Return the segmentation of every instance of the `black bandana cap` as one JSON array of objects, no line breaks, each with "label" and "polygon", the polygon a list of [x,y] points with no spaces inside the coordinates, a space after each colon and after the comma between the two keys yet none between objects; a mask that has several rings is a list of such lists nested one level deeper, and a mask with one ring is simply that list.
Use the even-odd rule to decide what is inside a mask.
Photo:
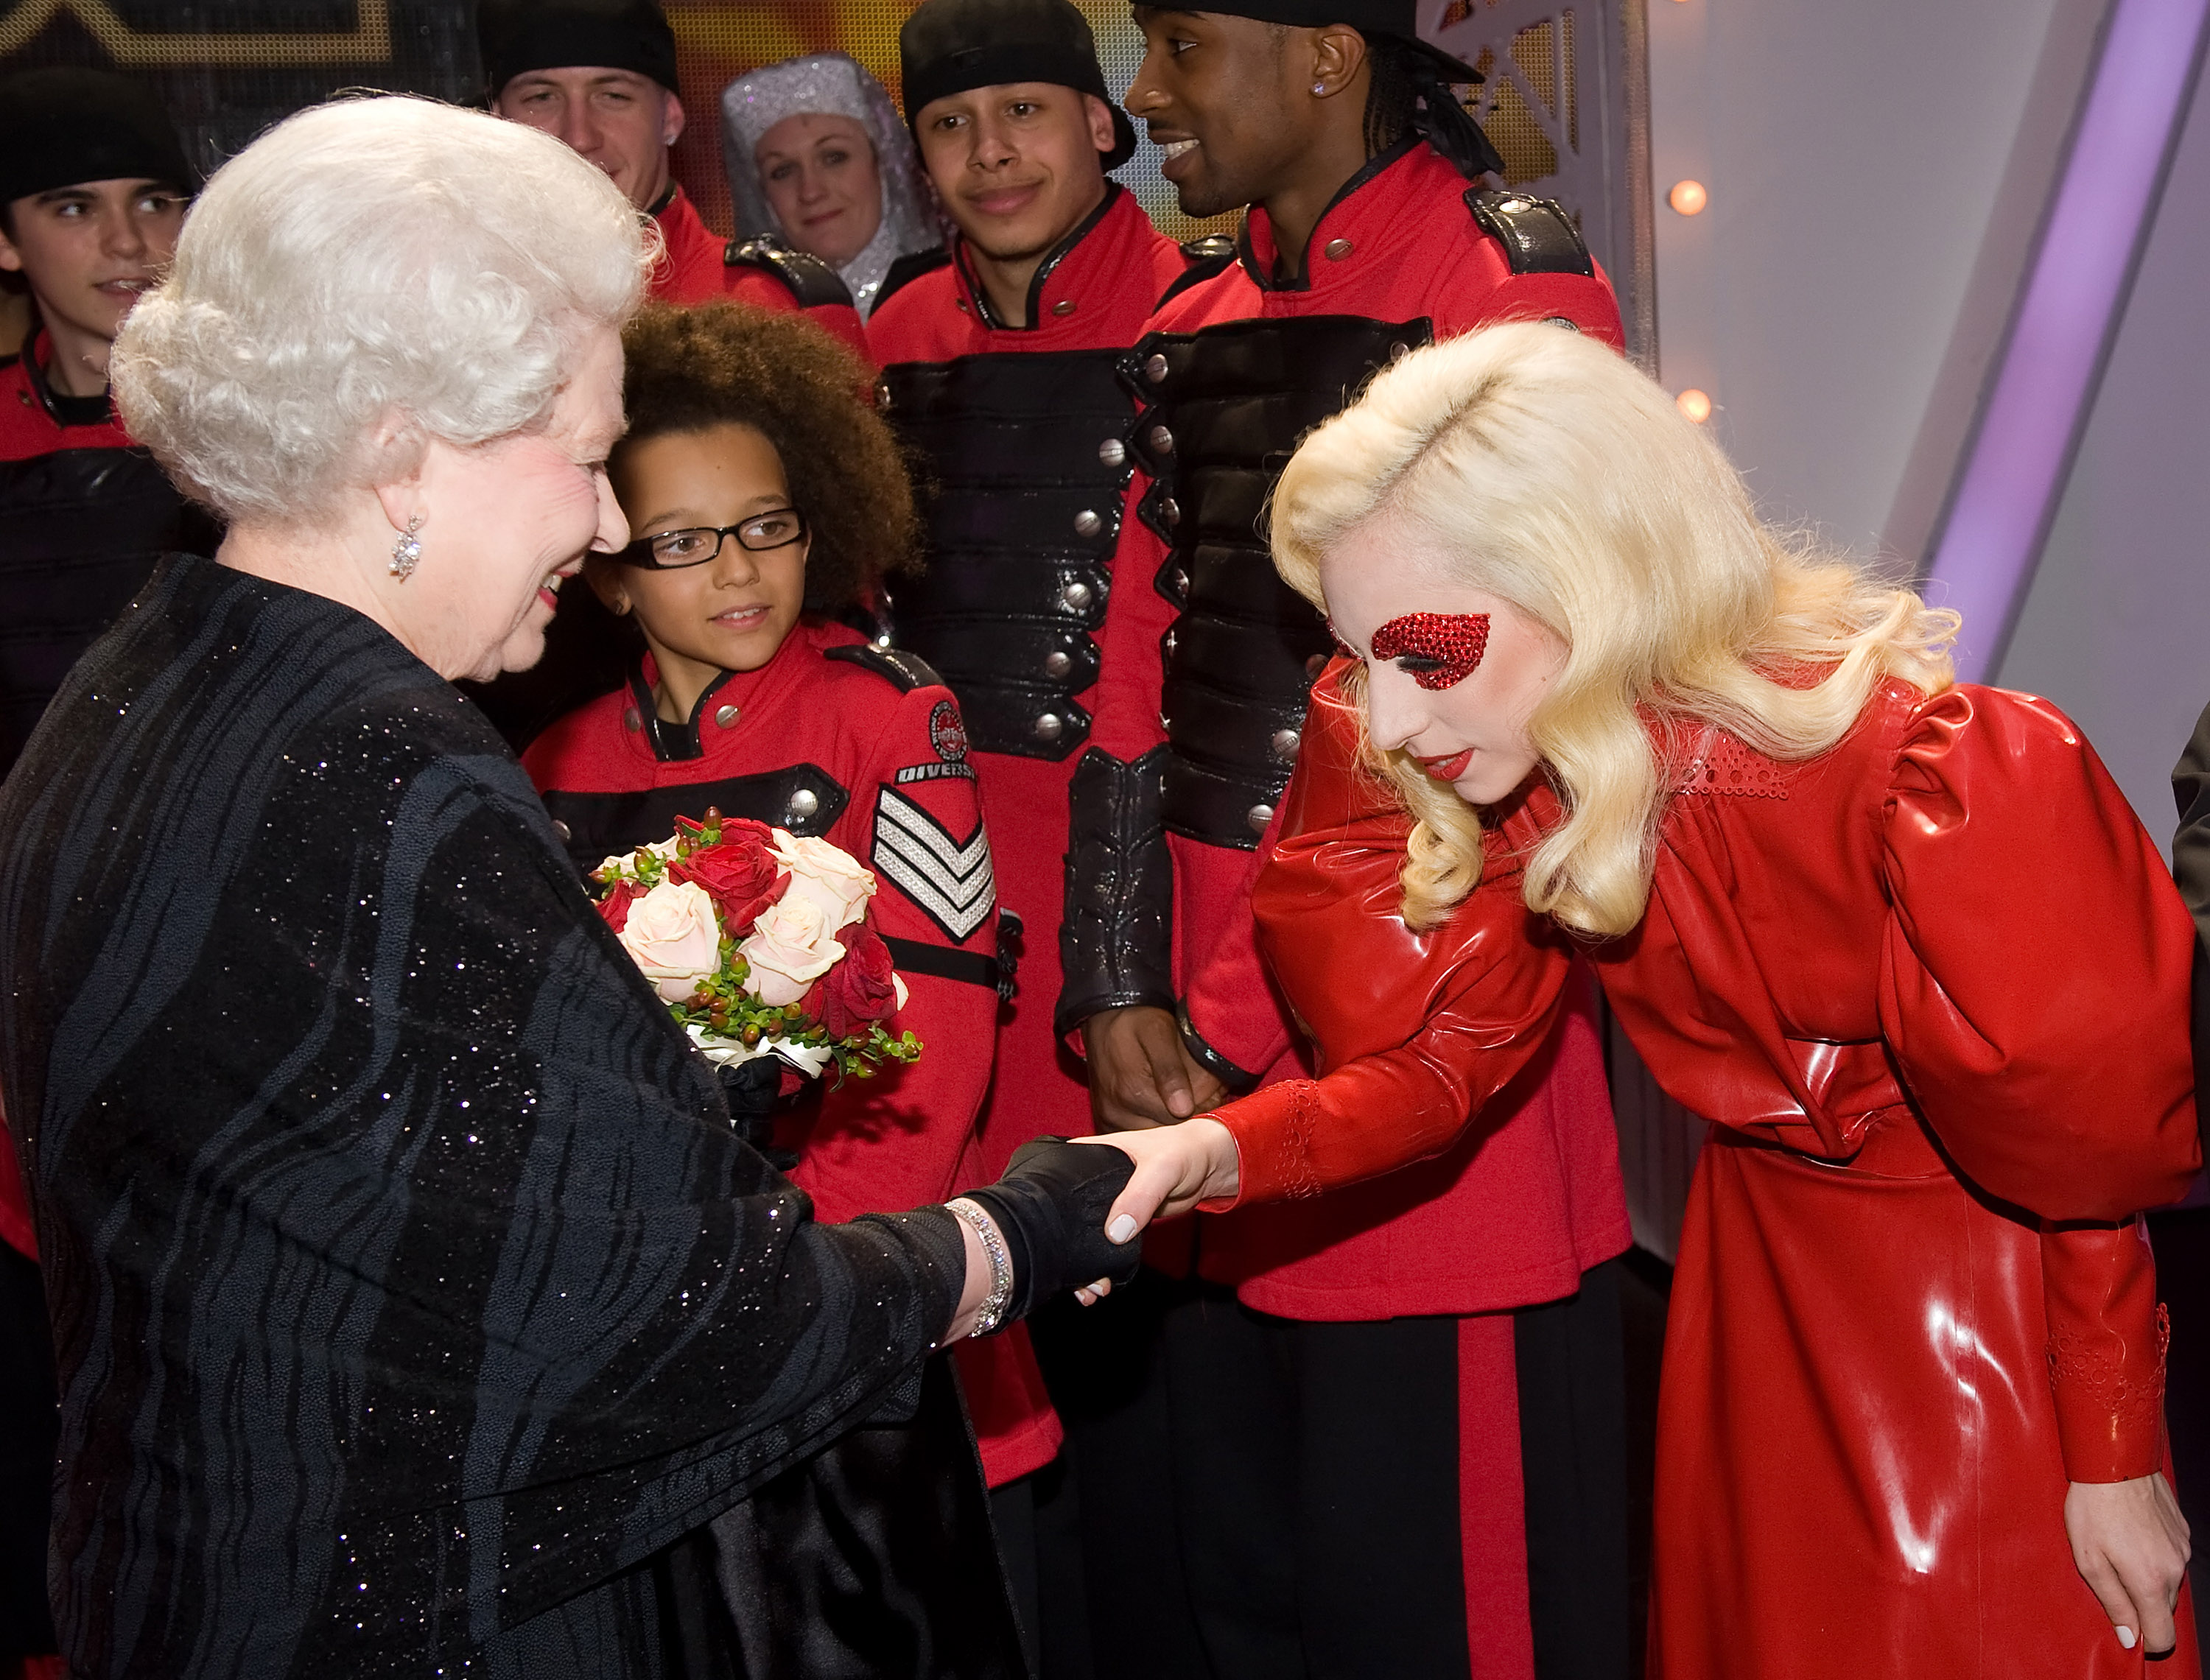
[{"label": "black bandana cap", "polygon": [[1033,81],[1069,87],[1102,99],[1112,112],[1115,145],[1102,155],[1102,166],[1109,171],[1127,161],[1135,149],[1135,130],[1123,109],[1107,90],[1090,26],[1069,0],[925,0],[904,22],[900,33],[901,70],[906,117],[911,128],[924,107],[937,99],[984,87]]},{"label": "black bandana cap", "polygon": [[122,179],[150,180],[188,194],[196,192],[201,182],[164,107],[150,89],[131,78],[102,69],[51,68],[24,71],[0,80],[0,204],[88,182]]},{"label": "black bandana cap", "polygon": [[1416,0],[1211,0],[1194,9],[1298,27],[1320,27],[1332,24],[1348,25],[1367,37],[1385,36],[1397,38],[1435,69],[1445,83],[1480,85],[1486,80],[1476,69],[1419,38]]},{"label": "black bandana cap", "polygon": [[679,93],[677,52],[673,30],[655,0],[481,0],[477,15],[477,33],[488,93],[492,101],[516,76],[530,71],[589,66],[624,70],[646,76],[672,92]]}]

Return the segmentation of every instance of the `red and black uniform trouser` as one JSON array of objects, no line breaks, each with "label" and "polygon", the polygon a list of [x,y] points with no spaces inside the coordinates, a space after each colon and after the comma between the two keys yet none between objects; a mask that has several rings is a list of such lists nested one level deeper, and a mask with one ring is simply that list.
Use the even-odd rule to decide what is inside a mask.
[{"label": "red and black uniform trouser", "polygon": [[[1289,1321],[1243,1306],[1227,1286],[1149,1272],[1095,1310],[1031,1321],[1069,1426],[1095,1447],[1075,1459],[1088,1551],[1090,1676],[1111,1680],[1460,1680],[1485,1670],[1469,1623],[1464,1535],[1460,1319],[1437,1316],[1350,1322]],[[1519,1454],[1534,1670],[1541,1680],[1621,1680],[1631,1650],[1624,1359],[1616,1260],[1591,1269],[1574,1297],[1512,1313]]]}]

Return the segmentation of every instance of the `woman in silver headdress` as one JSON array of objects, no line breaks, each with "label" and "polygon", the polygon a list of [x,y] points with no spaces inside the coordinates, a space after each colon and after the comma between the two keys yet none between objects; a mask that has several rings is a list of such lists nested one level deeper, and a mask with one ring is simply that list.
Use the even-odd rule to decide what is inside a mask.
[{"label": "woman in silver headdress", "polygon": [[837,269],[863,318],[869,314],[885,277],[898,257],[938,246],[944,237],[933,195],[917,161],[911,138],[885,87],[848,54],[830,52],[796,57],[748,73],[730,83],[722,94],[724,160],[740,239],[773,234]]}]

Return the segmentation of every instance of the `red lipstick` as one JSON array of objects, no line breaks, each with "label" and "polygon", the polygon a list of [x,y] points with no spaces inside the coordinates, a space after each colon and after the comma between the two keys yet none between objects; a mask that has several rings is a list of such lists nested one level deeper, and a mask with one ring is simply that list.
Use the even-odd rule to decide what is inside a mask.
[{"label": "red lipstick", "polygon": [[1464,774],[1473,754],[1473,749],[1468,748],[1454,755],[1434,758],[1420,758],[1418,762],[1426,774],[1438,781],[1453,782]]}]

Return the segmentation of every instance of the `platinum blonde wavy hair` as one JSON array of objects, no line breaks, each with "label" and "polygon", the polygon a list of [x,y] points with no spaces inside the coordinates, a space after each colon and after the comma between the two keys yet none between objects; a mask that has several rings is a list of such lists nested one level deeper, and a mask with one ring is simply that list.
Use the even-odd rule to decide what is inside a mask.
[{"label": "platinum blonde wavy hair", "polygon": [[[1958,617],[1760,521],[1739,473],[1658,386],[1602,345],[1548,323],[1495,326],[1414,353],[1378,376],[1359,401],[1308,437],[1283,473],[1272,501],[1271,542],[1283,578],[1325,612],[1319,562],[1352,528],[1384,518],[1444,556],[1456,580],[1498,597],[1551,630],[1568,648],[1564,663],[1529,722],[1529,735],[1566,813],[1525,859],[1528,907],[1591,936],[1627,934],[1645,912],[1659,822],[1682,752],[1714,728],[1777,760],[1806,761],[1848,734],[1879,682],[1892,676],[1930,695],[1949,687]],[[1368,753],[1416,818],[1401,877],[1407,923],[1434,926],[1478,884],[1484,855],[1481,816],[1400,750],[1379,756]]]},{"label": "platinum blonde wavy hair", "polygon": [[[383,95],[312,107],[274,128],[214,175],[187,219],[169,275],[129,314],[111,362],[114,394],[126,425],[184,487],[233,521],[315,525],[342,490],[405,474],[432,437],[463,447],[528,429],[545,418],[587,334],[596,326],[619,327],[639,305],[657,242],[608,178],[555,138],[513,123],[415,98]],[[377,449],[371,435],[389,416],[401,422],[390,449]]]}]

